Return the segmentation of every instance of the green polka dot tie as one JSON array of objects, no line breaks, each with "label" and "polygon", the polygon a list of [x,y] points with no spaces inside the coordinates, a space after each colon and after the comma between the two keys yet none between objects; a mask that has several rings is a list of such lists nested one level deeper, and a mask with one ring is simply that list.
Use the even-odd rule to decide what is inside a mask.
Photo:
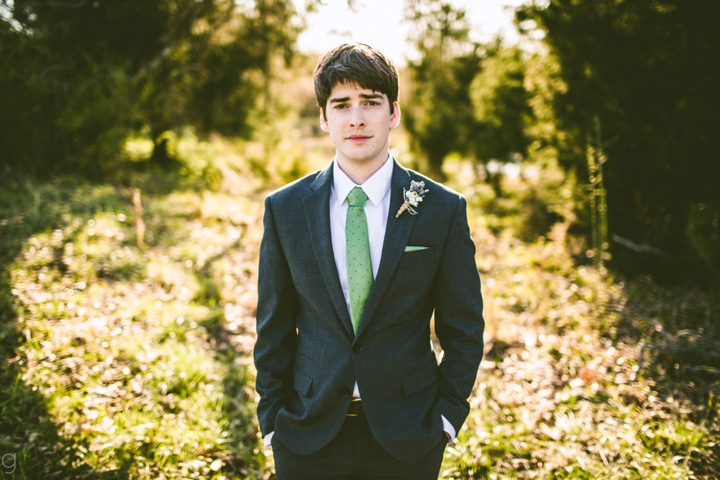
[{"label": "green polka dot tie", "polygon": [[364,209],[364,205],[368,199],[361,187],[356,187],[347,195],[348,207],[346,222],[346,255],[348,282],[352,322],[356,333],[360,322],[366,302],[373,284],[373,278],[368,233],[367,221]]}]

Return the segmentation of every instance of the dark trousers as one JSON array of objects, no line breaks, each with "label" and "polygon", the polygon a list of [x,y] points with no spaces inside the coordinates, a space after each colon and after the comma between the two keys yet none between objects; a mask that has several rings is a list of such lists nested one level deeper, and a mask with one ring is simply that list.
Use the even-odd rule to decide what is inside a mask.
[{"label": "dark trousers", "polygon": [[422,459],[415,463],[406,463],[397,459],[385,451],[374,438],[367,423],[365,416],[347,417],[338,435],[327,445],[317,452],[309,455],[298,455],[290,451],[273,435],[272,446],[278,480],[335,479],[339,480],[392,479],[437,480],[448,438],[440,431],[437,445]]}]

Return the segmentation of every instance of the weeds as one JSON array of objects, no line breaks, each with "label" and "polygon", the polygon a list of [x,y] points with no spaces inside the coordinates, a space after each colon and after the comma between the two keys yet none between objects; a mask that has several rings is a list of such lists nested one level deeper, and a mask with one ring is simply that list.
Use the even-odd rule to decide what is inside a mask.
[{"label": "weeds", "polygon": [[38,225],[33,231],[11,231],[8,246],[18,250],[8,256],[2,337],[3,379],[0,395],[0,452],[13,454],[17,467],[0,475],[9,478],[262,478],[265,461],[254,422],[254,373],[249,358],[253,325],[252,286],[247,277],[248,266],[256,263],[260,203],[250,199],[235,201],[220,193],[184,191],[152,194],[152,185],[142,189],[147,228],[147,249],[137,247],[131,189],[71,185],[16,184],[4,192],[3,218],[23,217],[19,225]]},{"label": "weeds", "polygon": [[[252,360],[258,248],[261,236],[263,176],[251,174],[263,165],[243,162],[227,145],[189,143],[179,145],[197,157],[177,178],[129,177],[119,186],[10,181],[0,194],[0,232],[2,236],[0,296],[0,454],[13,454],[15,470],[0,470],[1,478],[271,478],[272,458],[262,446],[255,417],[256,398]],[[623,282],[573,262],[560,228],[530,242],[519,241],[508,227],[520,225],[528,210],[506,198],[499,202],[481,185],[473,185],[473,176],[463,174],[457,188],[467,193],[486,305],[487,350],[471,401],[472,411],[456,443],[446,450],[443,479],[510,478],[716,478],[720,475],[718,401],[720,390],[717,299],[690,286],[669,290],[644,279]],[[145,248],[138,247],[133,188],[142,190]],[[563,219],[568,209],[559,195],[550,209]],[[523,191],[523,184],[506,184],[503,192]],[[534,198],[544,199],[542,185],[534,184]],[[218,157],[215,170],[202,155]],[[494,204],[505,211],[504,218],[495,217]],[[294,166],[294,155],[277,163]]]},{"label": "weeds", "polygon": [[[562,237],[549,241],[542,237],[532,243],[520,242],[507,232],[493,236],[483,226],[492,212],[475,209],[472,218],[486,305],[487,349],[471,403],[473,408],[457,445],[447,448],[444,466],[444,478],[573,478],[717,478],[720,473],[720,422],[717,417],[717,398],[720,388],[716,357],[720,347],[716,324],[720,309],[716,298],[691,287],[668,289],[643,278],[624,283],[602,275],[598,269],[574,264]],[[521,188],[522,179],[508,180],[507,190]]]}]

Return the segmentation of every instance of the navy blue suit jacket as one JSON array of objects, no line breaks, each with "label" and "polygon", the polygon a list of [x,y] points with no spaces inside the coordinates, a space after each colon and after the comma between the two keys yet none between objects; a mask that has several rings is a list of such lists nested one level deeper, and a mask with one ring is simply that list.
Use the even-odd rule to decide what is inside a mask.
[{"label": "navy blue suit jacket", "polygon": [[[264,231],[260,253],[256,342],[254,355],[257,372],[258,415],[263,436],[271,432],[288,448],[298,454],[311,454],[333,440],[344,422],[355,380],[359,387],[369,427],[377,441],[392,455],[405,462],[417,462],[437,443],[442,431],[441,413],[459,431],[469,412],[468,398],[472,390],[483,351],[483,319],[479,277],[474,257],[475,249],[468,226],[464,197],[421,175],[393,163],[390,209],[380,265],[356,335],[353,329],[335,265],[330,229],[329,202],[332,180],[332,165],[269,194],[265,202]],[[428,191],[415,216],[407,212],[395,218],[411,180],[424,181]],[[430,343],[430,323],[434,313],[435,330],[444,353],[439,366]],[[427,249],[406,251],[406,246],[423,246]]]}]

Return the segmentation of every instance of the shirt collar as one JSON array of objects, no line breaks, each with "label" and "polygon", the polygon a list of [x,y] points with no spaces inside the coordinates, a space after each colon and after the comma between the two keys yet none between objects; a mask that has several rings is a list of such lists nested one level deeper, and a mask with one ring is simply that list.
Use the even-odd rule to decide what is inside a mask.
[{"label": "shirt collar", "polygon": [[382,167],[377,171],[361,185],[355,184],[339,167],[336,158],[333,164],[333,190],[339,204],[343,204],[350,191],[357,186],[360,186],[374,206],[379,206],[385,196],[389,191],[392,179],[393,165],[394,161],[392,156],[388,153],[388,158]]}]

